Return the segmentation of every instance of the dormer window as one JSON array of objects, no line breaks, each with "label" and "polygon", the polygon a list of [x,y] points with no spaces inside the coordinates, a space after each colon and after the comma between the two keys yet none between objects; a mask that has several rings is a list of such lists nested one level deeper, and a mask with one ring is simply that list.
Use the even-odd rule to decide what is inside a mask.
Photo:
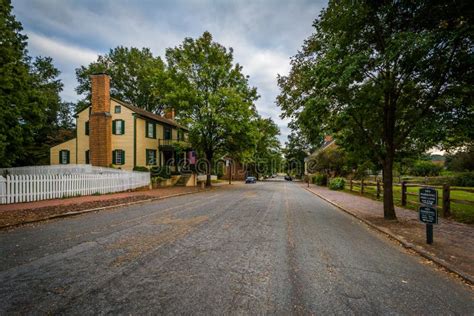
[{"label": "dormer window", "polygon": [[121,106],[117,106],[119,105],[115,106],[114,110],[114,114],[115,113],[118,114],[116,113],[121,113]]}]

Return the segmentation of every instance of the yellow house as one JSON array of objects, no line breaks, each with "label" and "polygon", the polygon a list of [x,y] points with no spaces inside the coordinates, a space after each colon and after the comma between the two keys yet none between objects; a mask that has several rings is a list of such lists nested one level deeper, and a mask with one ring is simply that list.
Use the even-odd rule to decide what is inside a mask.
[{"label": "yellow house", "polygon": [[[89,164],[106,167],[114,166],[124,169],[131,170],[138,166],[162,166],[172,161],[173,166],[191,150],[188,140],[188,129],[178,124],[174,119],[174,110],[169,111],[163,116],[157,115],[132,105],[110,97],[110,77],[105,74],[91,75],[91,105],[76,114],[76,138],[67,141],[55,146],[50,149],[50,161],[52,165],[59,164]],[[184,149],[183,157],[176,157],[176,145]]]}]

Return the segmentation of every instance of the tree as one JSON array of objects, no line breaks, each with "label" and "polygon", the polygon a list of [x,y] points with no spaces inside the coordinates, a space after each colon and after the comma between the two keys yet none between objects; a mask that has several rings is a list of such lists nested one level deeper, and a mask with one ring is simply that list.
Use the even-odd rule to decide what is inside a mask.
[{"label": "tree", "polygon": [[76,69],[76,76],[79,83],[76,89],[77,93],[86,95],[80,106],[84,106],[89,103],[91,90],[90,75],[100,73],[106,73],[111,76],[111,96],[122,100],[154,113],[161,114],[163,109],[162,90],[160,85],[166,81],[166,75],[165,66],[160,57],[154,57],[150,49],[146,48],[139,49],[133,47],[129,48],[120,46],[110,50],[108,54],[98,56],[98,59],[87,66],[82,66]]},{"label": "tree", "polygon": [[194,147],[205,155],[208,163],[207,186],[211,185],[210,172],[216,154],[225,154],[238,151],[243,152],[253,147],[253,130],[251,119],[256,117],[254,102],[258,97],[256,89],[249,86],[247,77],[242,74],[242,67],[238,64],[233,65],[233,49],[228,49],[213,41],[210,32],[205,32],[199,39],[185,38],[182,44],[174,48],[167,49],[166,54],[169,76],[166,89],[165,98],[166,102],[170,107],[174,107],[182,121],[190,125],[190,140]]},{"label": "tree", "polygon": [[0,5],[0,110],[0,165],[5,167],[21,165],[46,164],[49,160],[49,149],[44,140],[55,132],[53,127],[56,121],[60,105],[59,93],[62,89],[62,83],[57,79],[59,72],[54,66],[50,57],[38,57],[33,60],[27,55],[27,37],[21,33],[22,26],[11,13],[12,7],[9,1],[2,1]]},{"label": "tree", "polygon": [[446,157],[446,166],[448,170],[453,171],[461,172],[466,171],[474,171],[474,145],[471,145],[462,150],[455,153],[449,154]]},{"label": "tree", "polygon": [[278,127],[271,118],[264,118],[258,117],[255,122],[255,151],[250,166],[253,167],[258,180],[260,173],[267,176],[275,173],[278,169],[281,159],[280,143],[277,137],[280,133],[280,131]]},{"label": "tree", "polygon": [[[289,75],[278,79],[281,91],[277,101],[283,111],[283,116],[288,117],[308,131],[308,138],[320,137],[321,132],[339,135],[339,144],[347,150],[354,149],[382,166],[384,189],[384,219],[395,219],[392,186],[393,165],[401,152],[422,152],[454,135],[466,135],[466,129],[474,114],[472,103],[473,88],[472,15],[464,15],[468,10],[468,1],[388,1],[368,2],[367,1],[331,1],[328,6],[314,22],[315,33],[307,39],[301,51],[292,60],[292,68]],[[463,126],[463,131],[454,130],[451,126]]]},{"label": "tree", "polygon": [[289,174],[293,173],[300,178],[303,175],[304,171],[305,158],[307,158],[309,153],[311,150],[310,146],[303,136],[298,134],[297,131],[293,130],[288,137],[288,141],[285,143],[285,147],[283,151],[286,165],[287,173]]}]

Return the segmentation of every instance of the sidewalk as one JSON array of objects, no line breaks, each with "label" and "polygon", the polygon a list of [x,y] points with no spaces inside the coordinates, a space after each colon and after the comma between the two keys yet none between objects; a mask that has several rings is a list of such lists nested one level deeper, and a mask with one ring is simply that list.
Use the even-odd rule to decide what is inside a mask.
[{"label": "sidewalk", "polygon": [[[4,204],[0,205],[0,228],[5,227],[63,216],[72,213],[79,213],[85,210],[95,209],[154,199],[169,197],[177,195],[195,193],[204,190],[199,187],[166,187],[152,190],[144,190],[100,195],[84,196],[70,198],[11,204]],[[226,185],[226,183],[217,183],[212,186],[213,188]]]},{"label": "sidewalk", "polygon": [[474,279],[474,226],[440,218],[438,225],[434,225],[434,243],[430,245],[426,244],[426,227],[418,219],[418,212],[396,207],[397,221],[387,221],[383,219],[383,203],[378,201],[345,192],[329,190],[328,188],[312,185],[308,188],[305,183],[303,187],[358,218],[375,228],[387,234],[401,242],[405,247],[413,249],[420,254],[454,272],[473,283]]}]

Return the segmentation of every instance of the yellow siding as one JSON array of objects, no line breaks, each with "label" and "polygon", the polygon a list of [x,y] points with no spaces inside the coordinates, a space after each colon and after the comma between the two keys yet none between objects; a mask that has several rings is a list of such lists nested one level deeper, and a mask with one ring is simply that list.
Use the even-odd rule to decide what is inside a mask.
[{"label": "yellow siding", "polygon": [[85,134],[85,124],[89,119],[89,107],[77,114],[76,120],[77,142],[77,164],[86,164],[86,151],[89,150],[89,136]]},{"label": "yellow siding", "polygon": [[160,139],[160,134],[161,126],[156,124],[156,139],[150,138],[145,137],[146,127],[146,123],[147,121],[141,118],[137,118],[136,122],[137,126],[137,148],[136,159],[137,157],[136,166],[147,166],[146,155],[146,149],[152,149],[157,150],[157,164],[159,160],[158,147],[158,139]]},{"label": "yellow siding", "polygon": [[62,150],[69,150],[70,154],[70,164],[76,164],[76,138],[70,140],[50,148],[50,163],[51,165],[55,165],[59,164],[59,152]]},{"label": "yellow siding", "polygon": [[[119,119],[124,120],[125,124],[125,133],[122,135],[118,135],[112,134],[112,151],[119,149],[125,151],[125,165],[119,165],[115,166],[123,169],[132,170],[134,166],[133,164],[134,154],[133,155],[134,147],[134,121],[133,112],[124,106],[121,106],[121,113],[115,113],[115,105],[121,105],[115,102],[116,101],[111,101],[111,109],[112,121]],[[109,154],[112,155],[112,153]]]}]

